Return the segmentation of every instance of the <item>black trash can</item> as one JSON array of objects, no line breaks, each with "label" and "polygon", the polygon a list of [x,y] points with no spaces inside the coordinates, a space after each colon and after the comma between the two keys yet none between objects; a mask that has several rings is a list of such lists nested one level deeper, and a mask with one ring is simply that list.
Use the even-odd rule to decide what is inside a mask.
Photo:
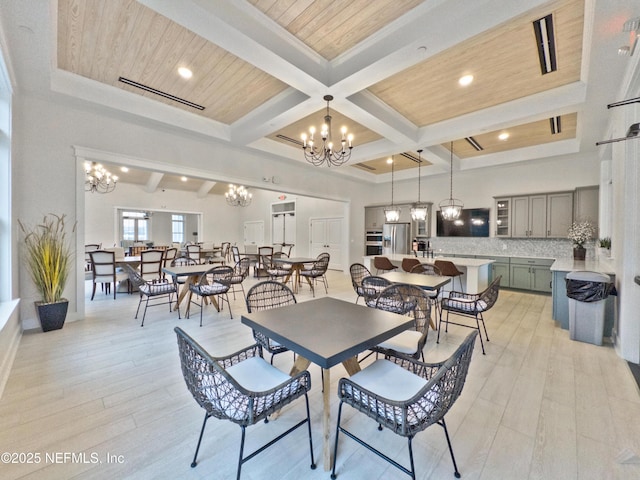
[{"label": "black trash can", "polygon": [[613,293],[614,289],[610,276],[602,273],[586,271],[570,272],[566,277],[566,286],[569,305],[569,330],[571,339],[602,346],[605,310],[605,301],[609,295]]}]

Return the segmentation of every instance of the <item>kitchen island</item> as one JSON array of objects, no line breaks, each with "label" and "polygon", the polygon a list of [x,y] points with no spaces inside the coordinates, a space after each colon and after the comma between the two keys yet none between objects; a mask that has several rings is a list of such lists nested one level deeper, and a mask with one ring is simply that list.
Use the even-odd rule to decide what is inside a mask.
[{"label": "kitchen island", "polygon": [[[436,256],[435,258],[417,257],[413,255],[392,254],[390,255],[385,255],[392,263],[400,268],[403,258],[417,258],[422,264],[432,264],[437,260],[444,260],[453,262],[464,274],[461,278],[464,286],[465,293],[478,293],[486,289],[489,283],[489,265],[495,261],[491,259],[475,258]],[[363,256],[363,263],[375,276],[376,270],[373,264],[373,260],[377,255]]]},{"label": "kitchen island", "polygon": [[[615,283],[615,274],[612,265],[605,259],[597,261],[588,259],[585,261],[577,261],[570,258],[563,258],[555,261],[551,267],[552,277],[552,298],[553,302],[552,313],[553,319],[559,322],[562,329],[569,329],[569,303],[566,294],[566,275],[571,272],[582,271],[588,271],[606,274],[611,276],[611,280]],[[605,301],[605,313],[604,336],[610,338],[615,319],[615,297],[609,296]]]}]

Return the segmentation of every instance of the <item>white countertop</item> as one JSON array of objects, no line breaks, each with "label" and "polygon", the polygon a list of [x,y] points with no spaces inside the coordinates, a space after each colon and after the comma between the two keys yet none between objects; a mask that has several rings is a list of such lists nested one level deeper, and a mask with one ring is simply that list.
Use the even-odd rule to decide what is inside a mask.
[{"label": "white countertop", "polygon": [[[390,255],[384,255],[392,261],[401,262],[405,258],[416,258],[422,263],[429,264],[433,264],[435,260],[447,260],[453,262],[455,265],[465,267],[478,267],[490,264],[496,262],[492,259],[472,258],[437,256],[434,258],[421,257],[421,256],[416,257],[412,255],[392,254]],[[365,256],[364,258],[372,259],[380,255],[373,255],[371,256]]]},{"label": "white countertop", "polygon": [[596,260],[590,259],[583,261],[577,261],[570,258],[562,258],[555,261],[550,268],[553,271],[561,271],[565,272],[580,271],[591,271],[601,273],[614,275],[615,271],[610,261],[603,259]]}]

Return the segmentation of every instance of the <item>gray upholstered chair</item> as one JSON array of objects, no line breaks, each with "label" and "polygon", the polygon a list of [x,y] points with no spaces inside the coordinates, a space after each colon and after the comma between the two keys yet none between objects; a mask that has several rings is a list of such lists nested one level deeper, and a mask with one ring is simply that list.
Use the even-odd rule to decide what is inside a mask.
[{"label": "gray upholstered chair", "polygon": [[[343,378],[339,381],[338,394],[340,401],[336,430],[334,452],[334,463],[331,478],[335,480],[338,463],[338,452],[339,434],[343,433],[390,463],[414,479],[416,478],[412,447],[412,440],[416,434],[434,424],[438,424],[443,427],[454,469],[454,476],[460,478],[445,420],[445,416],[458,398],[463,388],[471,360],[477,332],[471,332],[454,353],[446,361],[435,363],[424,363],[417,360],[390,354],[384,359],[379,359],[349,378]],[[408,439],[409,467],[402,465],[346,429],[342,424],[342,414],[344,405],[349,405],[374,420],[381,430],[386,427],[395,433]]]},{"label": "gray upholstered chair", "polygon": [[[307,394],[311,386],[310,374],[306,370],[294,376],[287,375],[265,361],[262,357],[262,347],[256,344],[224,357],[214,357],[181,329],[176,326],[176,331],[182,373],[188,389],[196,401],[206,412],[191,467],[197,467],[197,458],[207,421],[212,417],[237,423],[242,430],[236,479],[240,479],[243,464],[301,426],[307,424],[311,462],[310,469],[315,469],[308,398]],[[243,454],[247,427],[263,420],[304,395],[306,405],[306,417],[248,455]],[[282,422],[272,422],[274,426]]]},{"label": "gray upholstered chair", "polygon": [[[131,284],[138,289],[140,297],[135,317],[136,320],[137,318],[143,297],[146,299],[141,326],[144,326],[144,322],[146,315],[147,308],[151,306],[165,305],[169,304],[169,311],[171,311],[173,300],[173,295],[176,294],[175,307],[178,312],[178,318],[180,318],[179,306],[177,300],[177,286],[175,282],[171,281],[146,281],[139,272],[135,270],[128,264],[124,264],[123,267],[127,272]],[[150,304],[150,300],[160,300]]]},{"label": "gray upholstered chair", "polygon": [[[448,332],[448,327],[449,323],[478,330],[480,338],[483,354],[485,354],[484,344],[480,330],[480,323],[481,321],[485,333],[485,337],[487,342],[489,341],[483,314],[494,306],[498,298],[501,276],[498,276],[484,291],[478,294],[469,294],[462,292],[451,291],[448,297],[442,299],[441,304],[440,317],[438,331],[437,343],[439,343],[440,333],[442,329],[443,315],[443,311],[447,312],[445,324],[445,333]],[[449,313],[474,318],[476,322],[476,326],[466,324],[453,322],[449,320]]]},{"label": "gray upholstered chair", "polygon": [[352,284],[353,288],[357,295],[356,304],[358,303],[359,298],[364,296],[362,285],[362,280],[367,277],[371,275],[370,271],[363,265],[359,263],[355,263],[350,266],[350,272]]}]

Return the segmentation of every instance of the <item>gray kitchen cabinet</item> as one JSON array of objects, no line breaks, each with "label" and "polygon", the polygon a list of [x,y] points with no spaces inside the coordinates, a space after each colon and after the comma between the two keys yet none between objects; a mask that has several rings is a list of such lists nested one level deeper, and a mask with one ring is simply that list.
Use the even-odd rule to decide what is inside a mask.
[{"label": "gray kitchen cabinet", "polygon": [[529,290],[549,293],[553,290],[551,286],[552,278],[550,267],[554,260],[550,259],[543,259],[520,257],[512,257],[510,264],[510,287],[525,290]]},{"label": "gray kitchen cabinet", "polygon": [[365,207],[365,228],[370,230],[373,229],[382,230],[382,226],[385,222],[384,215],[384,207],[376,206],[371,206],[369,207]]},{"label": "gray kitchen cabinet", "polygon": [[568,230],[572,223],[573,219],[573,192],[562,192],[547,195],[547,227],[546,238],[566,238]]},{"label": "gray kitchen cabinet", "polygon": [[599,186],[580,187],[575,189],[574,200],[574,221],[589,221],[597,230],[599,222]]},{"label": "gray kitchen cabinet", "polygon": [[481,255],[477,255],[476,258],[487,259],[494,260],[494,263],[490,264],[489,269],[489,283],[499,276],[503,276],[502,277],[500,284],[501,287],[510,287],[510,257],[493,256]]},{"label": "gray kitchen cabinet", "polygon": [[519,238],[566,238],[567,231],[573,220],[573,191],[509,197],[496,198],[496,236]]}]

